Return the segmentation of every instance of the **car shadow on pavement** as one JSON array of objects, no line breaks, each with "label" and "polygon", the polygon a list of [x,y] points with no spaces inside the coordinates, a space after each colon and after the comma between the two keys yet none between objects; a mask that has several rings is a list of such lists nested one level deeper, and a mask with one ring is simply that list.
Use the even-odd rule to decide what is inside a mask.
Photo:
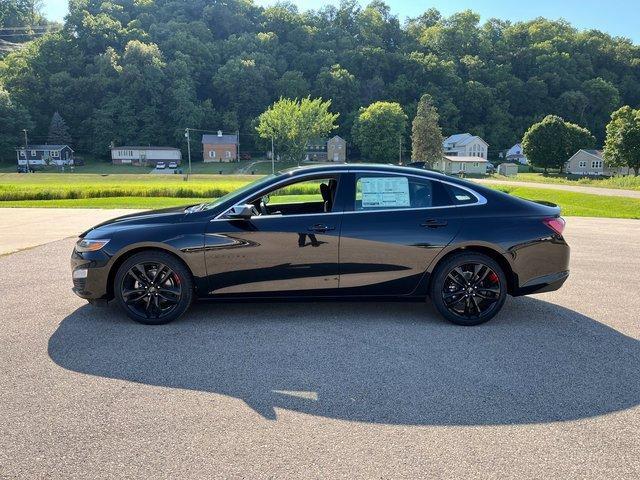
[{"label": "car shadow on pavement", "polygon": [[429,425],[478,425],[534,423],[573,420],[632,408],[640,403],[640,342],[570,309],[532,298],[510,299],[498,317],[483,326],[467,328],[443,322],[428,303],[266,303],[196,304],[183,319],[165,326],[151,327],[131,323],[115,306],[103,308],[83,306],[64,319],[49,340],[49,356],[57,365],[76,372],[158,386],[210,392],[240,398],[265,418],[276,419],[276,408],[331,418],[386,424]]}]

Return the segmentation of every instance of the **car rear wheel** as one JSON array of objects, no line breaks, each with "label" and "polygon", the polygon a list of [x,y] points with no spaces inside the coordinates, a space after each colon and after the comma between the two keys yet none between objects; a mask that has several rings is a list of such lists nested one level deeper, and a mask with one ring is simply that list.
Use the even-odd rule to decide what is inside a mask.
[{"label": "car rear wheel", "polygon": [[179,318],[190,306],[193,296],[193,282],[189,271],[181,262],[171,255],[160,252],[151,251],[136,254],[129,258],[119,267],[114,280],[114,294],[119,304],[130,318],[140,323],[155,325],[165,324]]},{"label": "car rear wheel", "polygon": [[475,253],[460,253],[452,256],[436,267],[433,274],[430,291],[431,298],[436,308],[443,317],[456,324],[467,326],[479,325],[493,318],[501,309],[506,299],[507,291],[507,282],[504,272],[498,263],[490,257]]}]

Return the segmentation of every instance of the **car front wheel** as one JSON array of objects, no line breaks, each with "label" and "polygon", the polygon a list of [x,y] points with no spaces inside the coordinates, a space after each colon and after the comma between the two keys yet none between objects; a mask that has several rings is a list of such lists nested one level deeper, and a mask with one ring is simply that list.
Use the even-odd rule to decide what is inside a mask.
[{"label": "car front wheel", "polygon": [[507,291],[507,281],[504,272],[498,263],[490,257],[476,253],[460,253],[452,256],[436,267],[433,274],[430,291],[430,296],[436,308],[443,317],[456,324],[467,326],[479,325],[493,318],[501,309],[506,299]]},{"label": "car front wheel", "polygon": [[181,262],[171,255],[161,252],[151,251],[136,254],[129,258],[119,267],[114,280],[114,294],[117,301],[130,318],[140,323],[155,325],[165,324],[179,318],[190,306],[193,296],[193,282],[189,271]]}]

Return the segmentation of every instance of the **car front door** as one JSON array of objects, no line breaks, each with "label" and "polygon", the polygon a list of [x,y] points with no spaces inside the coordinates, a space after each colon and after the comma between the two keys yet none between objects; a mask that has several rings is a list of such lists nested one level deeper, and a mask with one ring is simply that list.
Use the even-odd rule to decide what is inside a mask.
[{"label": "car front door", "polygon": [[342,206],[335,203],[340,185],[339,174],[309,177],[279,186],[274,190],[262,192],[242,203],[253,203],[257,214],[247,219],[218,218],[209,223],[205,237],[205,255],[210,296],[247,296],[252,297],[326,295],[336,294],[338,287],[338,253],[342,214]]},{"label": "car front door", "polygon": [[350,186],[350,201],[345,201],[345,212],[342,226],[340,246],[340,294],[345,295],[403,295],[413,293],[428,267],[444,247],[450,243],[460,229],[461,223],[453,213],[456,209],[444,184],[436,180],[405,174],[363,172],[350,174],[349,180],[343,178],[343,183]]}]

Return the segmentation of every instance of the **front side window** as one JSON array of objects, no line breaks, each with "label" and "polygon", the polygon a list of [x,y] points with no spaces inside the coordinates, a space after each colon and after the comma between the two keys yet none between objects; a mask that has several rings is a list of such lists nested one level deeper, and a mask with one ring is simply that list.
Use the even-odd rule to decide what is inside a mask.
[{"label": "front side window", "polygon": [[213,151],[209,151],[209,157],[211,158],[215,158],[216,156],[216,152],[212,150]]},{"label": "front side window", "polygon": [[398,175],[361,174],[357,177],[355,207],[355,211],[368,211],[394,209],[425,208],[445,206],[451,203],[448,195],[443,185],[439,182],[421,178]]},{"label": "front side window", "polygon": [[260,194],[248,202],[253,204],[260,216],[280,216],[329,213],[334,211],[338,182],[336,177],[330,176],[303,180],[278,187],[270,191]]}]

